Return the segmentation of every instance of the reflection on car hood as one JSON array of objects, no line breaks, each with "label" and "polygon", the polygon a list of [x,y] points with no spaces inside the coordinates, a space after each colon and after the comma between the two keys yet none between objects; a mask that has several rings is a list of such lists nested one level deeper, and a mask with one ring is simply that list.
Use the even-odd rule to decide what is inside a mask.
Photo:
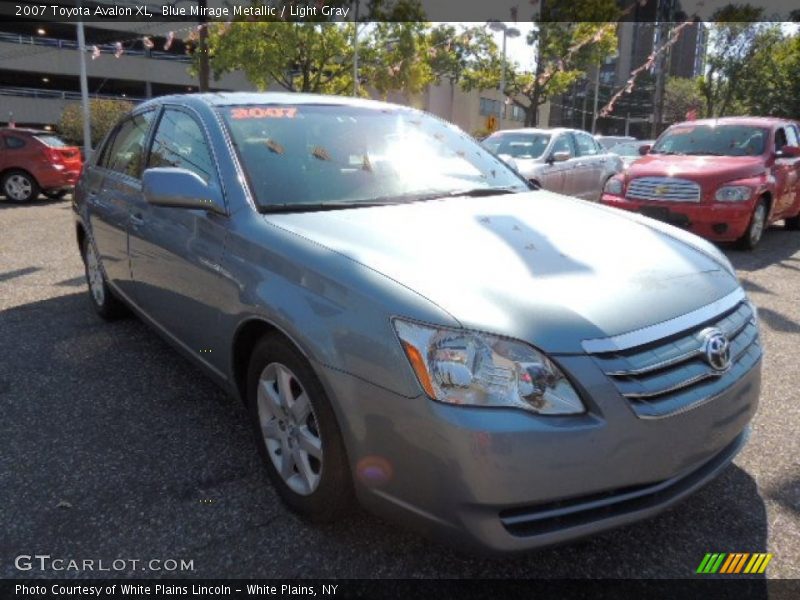
[{"label": "reflection on car hood", "polygon": [[[551,352],[580,352],[580,340],[620,334],[682,315],[725,296],[739,285],[734,276],[699,245],[687,245],[671,234],[672,228],[641,218],[630,218],[616,210],[545,192],[537,192],[479,198],[457,198],[371,208],[263,216],[270,222],[345,255],[418,292],[453,315],[463,326],[523,339]],[[688,241],[695,237],[680,232]]]},{"label": "reflection on car hood", "polygon": [[684,178],[704,183],[720,183],[760,175],[765,169],[763,157],[692,156],[650,154],[641,158],[631,165],[626,172],[626,176],[630,178],[659,176],[668,177]]}]

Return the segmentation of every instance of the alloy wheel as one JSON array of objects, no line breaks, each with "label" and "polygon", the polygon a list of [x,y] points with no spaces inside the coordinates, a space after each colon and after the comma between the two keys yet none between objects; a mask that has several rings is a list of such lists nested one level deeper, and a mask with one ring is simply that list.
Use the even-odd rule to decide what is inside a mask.
[{"label": "alloy wheel", "polygon": [[308,394],[294,373],[283,364],[274,362],[267,365],[260,375],[257,392],[257,408],[260,426],[267,452],[275,468],[288,487],[297,494],[307,496],[313,493],[319,485],[322,472],[323,456],[322,445],[317,420]]},{"label": "alloy wheel", "polygon": [[750,240],[752,245],[756,245],[762,236],[765,227],[766,217],[766,207],[762,201],[756,208],[752,218],[752,222],[750,230]]},{"label": "alloy wheel", "polygon": [[14,174],[7,178],[5,183],[4,190],[7,196],[16,201],[23,201],[29,198],[32,194],[33,186],[31,181],[23,175],[19,174]]},{"label": "alloy wheel", "polygon": [[105,300],[105,294],[103,278],[99,263],[91,242],[86,244],[87,248],[86,255],[86,261],[87,277],[91,293],[97,305],[102,307]]}]

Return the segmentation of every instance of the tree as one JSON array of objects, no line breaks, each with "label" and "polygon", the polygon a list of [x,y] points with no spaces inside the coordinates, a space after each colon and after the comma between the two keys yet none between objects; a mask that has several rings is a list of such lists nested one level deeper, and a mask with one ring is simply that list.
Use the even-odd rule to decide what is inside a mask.
[{"label": "tree", "polygon": [[744,112],[758,115],[797,118],[800,113],[800,83],[796,74],[800,71],[800,36],[796,33],[786,36],[779,26],[771,26],[760,33],[755,40],[756,50],[753,55],[748,69],[740,79],[737,89],[737,98]]},{"label": "tree", "polygon": [[692,110],[697,111],[697,118],[703,117],[704,99],[697,80],[686,78],[671,77],[667,80],[665,88],[663,114],[663,121],[668,124],[686,120],[686,114]]},{"label": "tree", "polygon": [[707,70],[700,80],[700,90],[705,100],[705,111],[708,117],[722,116],[739,112],[740,106],[736,104],[741,80],[745,79],[753,73],[752,60],[758,49],[757,42],[760,32],[767,26],[759,21],[763,15],[763,9],[745,5],[727,5],[714,13],[711,20],[715,21],[712,46],[707,56]]},{"label": "tree", "polygon": [[[552,97],[565,92],[594,66],[599,66],[603,59],[615,52],[617,41],[615,20],[620,13],[615,0],[575,0],[568,5],[549,2],[542,7],[541,20],[526,40],[536,53],[536,66],[533,72],[519,70],[513,64],[507,64],[505,93],[513,103],[524,110],[526,126],[537,126],[539,107]],[[487,63],[480,68],[466,71],[463,86],[467,89],[483,89],[499,87],[502,59],[487,54]]]},{"label": "tree", "polygon": [[[92,147],[96,147],[115,124],[126,114],[132,110],[134,106],[131,102],[109,99],[90,99],[90,126]],[[83,145],[83,118],[82,105],[78,103],[71,103],[65,107],[62,113],[59,125],[59,131],[65,139],[78,145]]]}]

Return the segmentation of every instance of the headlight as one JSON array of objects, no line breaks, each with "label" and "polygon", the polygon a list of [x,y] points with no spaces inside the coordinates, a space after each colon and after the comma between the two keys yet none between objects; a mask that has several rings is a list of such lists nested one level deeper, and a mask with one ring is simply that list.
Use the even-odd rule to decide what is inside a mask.
[{"label": "headlight", "polygon": [[555,415],[578,414],[586,411],[577,393],[561,371],[543,354],[527,344],[487,334],[465,330],[438,328],[395,319],[393,323],[408,359],[424,390],[433,399],[450,404],[521,408],[538,414]]},{"label": "headlight", "polygon": [[618,178],[612,177],[606,182],[604,190],[607,193],[614,195],[621,195],[623,190],[623,184],[622,180]]},{"label": "headlight", "polygon": [[715,195],[715,200],[723,202],[736,202],[749,200],[752,194],[752,189],[747,186],[723,186],[718,189]]}]

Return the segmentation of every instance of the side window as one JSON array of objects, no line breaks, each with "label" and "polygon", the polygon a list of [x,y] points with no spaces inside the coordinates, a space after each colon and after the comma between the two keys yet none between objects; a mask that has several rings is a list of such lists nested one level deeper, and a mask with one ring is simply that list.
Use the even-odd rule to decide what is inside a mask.
[{"label": "side window", "polygon": [[781,150],[787,143],[786,133],[783,128],[778,128],[775,133],[775,151]]},{"label": "side window", "polygon": [[147,167],[173,167],[186,169],[195,173],[207,182],[215,178],[216,171],[209,146],[198,122],[191,116],[184,111],[172,109],[166,109],[159,121],[150,152]]},{"label": "side window", "polygon": [[97,156],[96,165],[103,168],[108,168],[109,157],[111,153],[110,151],[116,138],[117,128],[106,138],[104,145],[96,151]]},{"label": "side window", "polygon": [[590,156],[598,154],[598,149],[594,139],[586,133],[575,133],[574,136],[577,144],[578,156]]},{"label": "side window", "polygon": [[792,126],[788,126],[786,129],[787,140],[787,144],[791,146],[798,146],[799,144],[798,137],[796,129]]},{"label": "side window", "polygon": [[107,157],[103,157],[106,167],[110,169],[138,179],[141,175],[144,151],[144,146],[150,123],[153,117],[153,111],[132,117],[124,122],[119,126]]},{"label": "side window", "polygon": [[17,136],[9,135],[5,135],[5,144],[6,148],[11,149],[18,149],[22,148],[26,146],[25,140]]},{"label": "side window", "polygon": [[557,152],[568,152],[573,158],[575,155],[575,150],[574,150],[570,135],[565,133],[561,133],[556,139],[554,143],[552,153],[554,154]]}]

